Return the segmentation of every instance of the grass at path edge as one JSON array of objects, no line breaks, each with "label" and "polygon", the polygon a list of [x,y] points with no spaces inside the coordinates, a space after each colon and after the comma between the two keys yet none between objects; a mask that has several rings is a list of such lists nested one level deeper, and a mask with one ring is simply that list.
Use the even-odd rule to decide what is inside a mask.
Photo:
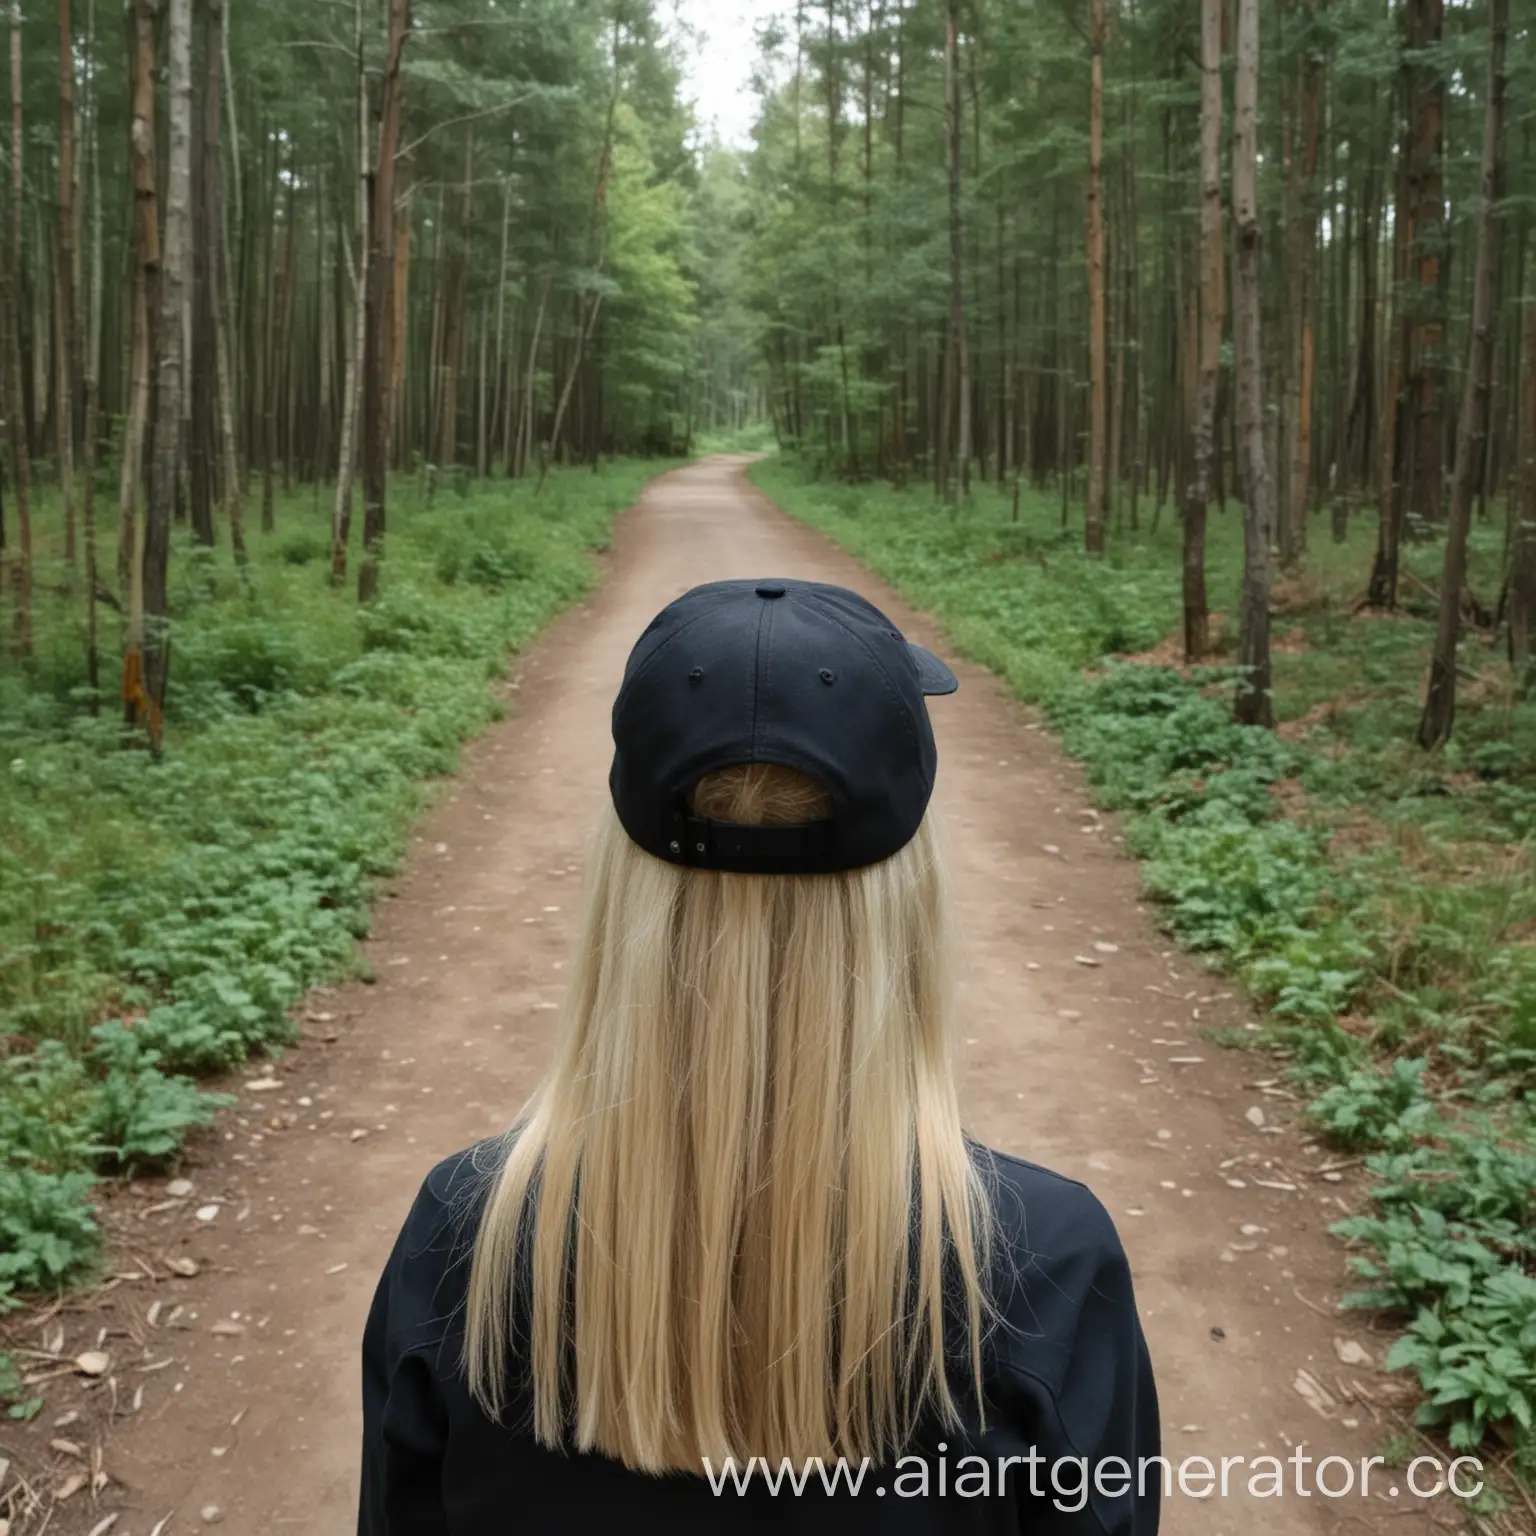
[{"label": "grass at path edge", "polygon": [[[455,771],[460,747],[505,712],[498,689],[510,659],[562,610],[592,590],[615,517],[666,464],[626,462],[554,473],[540,496],[527,484],[491,482],[426,498],[407,481],[396,487],[382,596],[368,609],[328,583],[328,500],[305,489],[279,502],[275,534],[253,534],[250,587],[238,581],[226,550],[202,551],[179,538],[172,560],[173,655],[165,761],[123,747],[111,698],[94,717],[86,706],[78,578],[45,542],[38,565],[38,654],[28,671],[0,674],[0,1307],[12,1293],[48,1291],[92,1274],[101,1244],[90,1201],[98,1179],[171,1165],[186,1135],[226,1102],[195,1083],[294,1038],[293,1010],[310,987],[348,974],[369,924],[375,886],[398,868],[434,781]],[[22,1415],[36,1404],[0,1366],[0,1394]]]}]

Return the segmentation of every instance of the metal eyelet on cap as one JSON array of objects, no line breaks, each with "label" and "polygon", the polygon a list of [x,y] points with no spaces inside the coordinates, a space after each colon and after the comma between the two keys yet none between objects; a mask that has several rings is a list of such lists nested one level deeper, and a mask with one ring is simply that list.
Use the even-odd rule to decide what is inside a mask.
[{"label": "metal eyelet on cap", "polygon": [[833,686],[836,681],[836,674],[830,669],[823,668],[820,672],[820,680],[827,686]]},{"label": "metal eyelet on cap", "polygon": [[696,667],[689,673],[689,679],[690,683],[696,686],[704,679],[705,674],[703,667]]}]

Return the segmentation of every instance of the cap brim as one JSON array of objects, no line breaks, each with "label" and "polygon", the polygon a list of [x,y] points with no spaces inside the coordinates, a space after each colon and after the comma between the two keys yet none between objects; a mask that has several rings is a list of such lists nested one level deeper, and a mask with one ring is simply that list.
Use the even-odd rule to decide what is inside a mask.
[{"label": "cap brim", "polygon": [[936,655],[922,646],[908,642],[917,668],[920,685],[925,696],[942,696],[954,694],[960,686],[957,678],[948,666]]}]

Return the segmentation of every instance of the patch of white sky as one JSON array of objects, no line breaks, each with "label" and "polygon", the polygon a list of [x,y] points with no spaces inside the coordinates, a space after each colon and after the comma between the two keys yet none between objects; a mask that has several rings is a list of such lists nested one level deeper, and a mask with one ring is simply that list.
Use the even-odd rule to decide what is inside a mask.
[{"label": "patch of white sky", "polygon": [[750,146],[759,106],[752,79],[759,60],[758,28],[789,10],[788,0],[674,0],[673,13],[686,32],[684,52],[687,63],[683,90],[694,104],[702,138],[716,137],[724,144],[744,148]]}]

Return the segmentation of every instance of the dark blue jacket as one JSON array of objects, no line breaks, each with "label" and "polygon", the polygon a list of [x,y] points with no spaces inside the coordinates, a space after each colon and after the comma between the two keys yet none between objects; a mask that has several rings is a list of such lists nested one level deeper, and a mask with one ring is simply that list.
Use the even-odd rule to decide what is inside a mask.
[{"label": "dark blue jacket", "polygon": [[[878,1467],[790,1469],[773,1493],[760,1470],[734,1469],[746,1490],[718,1468],[719,1493],[706,1476],[647,1477],[603,1457],[546,1450],[526,1431],[493,1423],[470,1397],[459,1366],[469,1262],[486,1179],[472,1149],[440,1164],[426,1179],[378,1286],[363,1343],[364,1437],[359,1536],[586,1536],[590,1533],[793,1532],[814,1536],[1027,1533],[1031,1536],[1155,1536],[1162,1483],[1156,1394],[1125,1255],[1106,1210],[1085,1187],[1034,1165],[977,1149],[996,1203],[998,1236],[991,1285],[1000,1321],[988,1337],[983,1385],[987,1403],[985,1432],[923,1435],[906,1458]],[[514,1399],[505,1424],[514,1427],[527,1416]]]}]

